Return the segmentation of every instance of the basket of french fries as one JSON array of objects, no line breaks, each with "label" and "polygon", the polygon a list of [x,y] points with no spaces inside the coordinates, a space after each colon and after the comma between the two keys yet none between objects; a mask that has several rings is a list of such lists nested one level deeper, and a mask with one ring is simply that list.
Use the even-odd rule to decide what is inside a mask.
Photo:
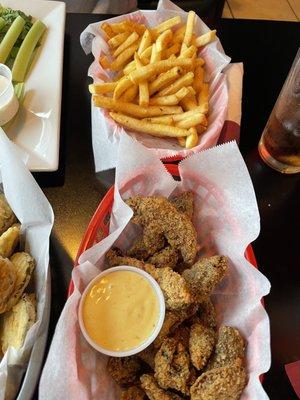
[{"label": "basket of french fries", "polygon": [[[228,143],[184,160],[178,165],[164,166],[151,151],[125,136],[121,138],[115,185],[101,202],[87,230],[78,253],[77,267],[73,270],[68,299],[58,324],[41,379],[40,400],[61,398],[67,390],[72,399],[100,398],[104,400],[161,399],[250,399],[268,399],[258,377],[269,368],[270,356],[268,318],[260,299],[269,292],[269,284],[266,278],[245,259],[244,250],[257,235],[259,218],[256,206],[255,196],[247,170],[235,143]],[[128,357],[108,357],[95,349],[81,332],[80,316],[85,291],[104,269],[106,273],[124,265],[134,267],[147,273],[158,283],[164,296],[166,311],[162,328],[151,344],[142,351]],[[126,336],[126,330],[118,329],[117,322],[108,332],[109,339],[119,336],[122,341]],[[106,332],[103,315],[94,325],[98,332]],[[103,299],[98,288],[89,297],[100,303]],[[138,318],[138,325],[143,328],[145,310]],[[114,302],[109,316],[118,308]],[[247,250],[247,257],[254,261],[253,255]],[[104,297],[110,299],[110,292],[104,291]],[[64,368],[67,361],[73,368]],[[127,297],[134,301],[135,293]],[[137,156],[129,157],[129,150]]]},{"label": "basket of french fries", "polygon": [[181,159],[193,153],[215,145],[225,120],[228,100],[226,81],[222,70],[229,62],[216,35],[216,31],[208,28],[193,11],[186,13],[170,2],[161,1],[156,11],[140,11],[91,25],[82,33],[81,40],[83,46],[87,51],[92,48],[95,59],[88,72],[95,82],[88,86],[92,96],[93,111],[93,136],[101,135],[101,138],[93,138],[94,149],[104,141],[114,144],[118,143],[119,137],[126,132],[147,147],[152,149],[161,159]]}]

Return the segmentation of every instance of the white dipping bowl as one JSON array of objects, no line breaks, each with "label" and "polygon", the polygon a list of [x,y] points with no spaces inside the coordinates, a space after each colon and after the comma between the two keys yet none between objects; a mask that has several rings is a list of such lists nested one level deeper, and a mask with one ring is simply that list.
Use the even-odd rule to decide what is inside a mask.
[{"label": "white dipping bowl", "polygon": [[[155,339],[159,333],[163,324],[165,316],[165,302],[163,294],[157,282],[153,279],[151,275],[144,271],[135,267],[129,266],[118,266],[116,267],[108,268],[96,276],[88,285],[85,289],[83,293],[80,301],[78,315],[80,328],[83,335],[87,341],[93,348],[99,352],[109,356],[116,357],[125,357],[133,355],[138,353],[142,351],[150,345]],[[150,283],[156,295],[159,305],[159,314],[156,326],[151,335],[141,344],[138,347],[124,351],[115,351],[109,350],[103,347],[96,343],[89,335],[85,327],[83,319],[83,305],[87,294],[91,288],[98,280],[104,276],[116,271],[128,271],[133,272],[142,276]],[[101,326],[98,327],[101,329]]]}]

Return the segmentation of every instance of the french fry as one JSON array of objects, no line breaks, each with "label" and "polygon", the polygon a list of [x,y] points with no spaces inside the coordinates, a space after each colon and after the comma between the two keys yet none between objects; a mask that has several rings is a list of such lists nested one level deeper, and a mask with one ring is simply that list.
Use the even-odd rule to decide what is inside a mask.
[{"label": "french fry", "polygon": [[175,26],[181,23],[181,17],[179,16],[177,16],[163,22],[152,29],[151,32],[154,37],[157,37],[158,35],[166,30],[170,29]]},{"label": "french fry", "polygon": [[193,87],[191,86],[187,86],[188,91],[189,89],[189,94],[191,95],[195,95],[196,93]]},{"label": "french fry", "polygon": [[152,46],[152,51],[150,60],[150,64],[156,63],[157,62],[161,60],[161,54],[162,53],[158,52],[157,48],[157,44],[155,42]]},{"label": "french fry", "polygon": [[175,60],[163,60],[156,63],[150,64],[141,68],[141,69],[133,71],[129,74],[130,79],[135,83],[139,83],[152,77],[168,70],[173,67],[182,67],[186,69],[191,69],[193,64],[191,59],[177,59]]},{"label": "french fry", "polygon": [[205,115],[198,112],[188,118],[183,119],[177,122],[176,121],[176,126],[179,126],[177,127],[188,129],[195,126],[199,124],[203,125],[206,121]]},{"label": "french fry", "polygon": [[163,49],[167,47],[167,44],[171,41],[173,34],[170,28],[160,34],[156,40],[156,49],[159,53],[163,51]]},{"label": "french fry", "polygon": [[[149,97],[148,82],[146,81],[144,81],[139,83],[139,105],[142,106],[148,106],[149,102]],[[138,71],[143,65],[137,53],[135,53],[135,61],[137,69]],[[127,78],[128,80],[130,79],[128,78]]]},{"label": "french fry", "polygon": [[192,110],[198,106],[195,95],[190,95],[185,97],[180,101],[180,104],[182,107],[184,111],[188,111]]},{"label": "french fry", "polygon": [[126,21],[125,19],[125,24],[129,30],[137,32],[140,36],[144,34],[145,30],[147,29],[145,25],[144,24],[140,24],[135,22],[128,19]]},{"label": "french fry", "polygon": [[203,83],[202,86],[201,90],[198,96],[198,104],[200,111],[204,114],[208,113],[209,107],[209,86],[207,83]]},{"label": "french fry", "polygon": [[194,90],[198,93],[201,91],[203,83],[204,77],[204,70],[201,66],[197,66],[194,71],[194,77],[193,86]]},{"label": "french fry", "polygon": [[196,46],[191,45],[191,46],[186,48],[186,49],[181,52],[178,58],[191,58],[195,55],[197,50]]},{"label": "french fry", "polygon": [[135,60],[130,61],[123,69],[124,75],[128,75],[131,72],[136,69],[136,65]]},{"label": "french fry", "polygon": [[173,94],[177,92],[180,89],[185,86],[188,86],[192,84],[193,83],[194,73],[192,72],[188,72],[179,78],[174,82],[165,88],[158,92],[157,96],[163,96]]},{"label": "french fry", "polygon": [[150,31],[147,29],[146,29],[143,35],[137,52],[138,52],[138,55],[141,55],[145,49],[146,50],[152,43],[152,37]]},{"label": "french fry", "polygon": [[181,55],[185,49],[185,46],[188,47],[192,44],[191,43],[193,32],[195,20],[195,12],[193,11],[189,11],[187,21],[186,28],[183,40],[183,44],[181,50]]},{"label": "french fry", "polygon": [[173,42],[176,43],[180,43],[180,46],[182,42],[185,34],[186,29],[186,25],[181,26],[179,29],[177,29],[173,36]]},{"label": "french fry", "polygon": [[135,32],[132,32],[124,42],[114,51],[113,56],[116,57],[120,54],[126,49],[139,39],[139,35]]},{"label": "french fry", "polygon": [[109,39],[115,36],[115,34],[111,28],[111,26],[107,23],[103,23],[100,27],[100,28],[106,35]]},{"label": "french fry", "polygon": [[150,105],[177,105],[180,101],[182,99],[189,94],[189,90],[185,87],[184,87],[175,93],[168,96],[156,97],[151,98],[149,102]]},{"label": "french fry", "polygon": [[148,62],[150,58],[152,53],[152,45],[151,45],[148,47],[141,53],[140,58],[143,63],[144,64],[145,64],[147,60]]},{"label": "french fry", "polygon": [[170,125],[174,125],[174,122],[172,116],[168,115],[167,115],[163,116],[153,117],[142,119],[142,120],[146,122],[158,124]]},{"label": "french fry", "polygon": [[129,103],[133,101],[137,95],[139,90],[138,85],[133,84],[133,85],[128,88],[122,95],[119,100],[126,103],[127,102]]},{"label": "french fry", "polygon": [[198,144],[199,139],[197,131],[195,127],[191,127],[189,130],[190,134],[186,137],[185,143],[185,147],[189,149],[193,148],[194,147]]},{"label": "french fry", "polygon": [[117,82],[107,82],[103,83],[94,83],[89,85],[89,90],[91,94],[102,94],[109,93],[113,92],[117,84]]},{"label": "french fry", "polygon": [[123,32],[113,37],[109,40],[108,41],[108,45],[112,48],[114,48],[119,46],[129,37],[129,33],[125,32]]},{"label": "french fry", "polygon": [[195,63],[195,67],[202,66],[205,64],[205,60],[204,59],[199,57],[200,58],[196,58]]},{"label": "french fry", "polygon": [[116,100],[128,89],[132,86],[132,83],[130,79],[126,76],[124,76],[118,81],[113,94],[113,99]]},{"label": "french fry", "polygon": [[196,46],[198,47],[202,47],[215,40],[216,38],[216,30],[214,30],[207,32],[207,33],[200,36],[196,38],[195,43]]},{"label": "french fry", "polygon": [[121,102],[120,100],[115,100],[111,98],[100,95],[93,95],[93,101],[95,106],[104,108],[116,111],[125,113],[131,115],[135,117],[142,118],[158,116],[172,114],[182,113],[182,108],[179,106],[154,106],[142,107],[138,105],[130,103]]},{"label": "french fry", "polygon": [[169,47],[169,48],[164,50],[163,53],[163,58],[167,59],[168,58],[173,55],[175,55],[179,52],[181,47],[180,44],[181,43],[176,43]]},{"label": "french fry", "polygon": [[140,132],[149,134],[153,136],[160,137],[183,137],[188,136],[189,132],[188,130],[179,128],[174,126],[170,126],[162,124],[154,124],[141,120],[136,119],[123,114],[115,113],[110,111],[110,116],[117,122],[128,129]]},{"label": "french fry", "polygon": [[185,147],[186,142],[186,138],[184,137],[180,137],[176,139],[179,141],[177,142],[181,145],[179,146]]},{"label": "french fry", "polygon": [[179,114],[173,115],[173,117],[172,117],[175,123],[176,123],[183,120],[194,117],[195,114],[199,114],[200,112],[200,106],[199,108],[198,106],[193,109],[189,111],[184,112]]},{"label": "french fry", "polygon": [[99,57],[99,62],[102,67],[102,68],[107,69],[110,67],[110,63],[107,58],[107,56],[103,56],[105,55]]},{"label": "french fry", "polygon": [[134,54],[137,49],[138,45],[138,43],[136,42],[130,46],[126,49],[120,54],[118,56],[109,66],[108,69],[115,71],[119,70]]},{"label": "french fry", "polygon": [[162,89],[167,86],[174,81],[179,77],[182,70],[180,67],[174,67],[169,70],[163,73],[157,77],[154,81],[149,84],[149,94],[151,95],[158,91],[158,90]]}]

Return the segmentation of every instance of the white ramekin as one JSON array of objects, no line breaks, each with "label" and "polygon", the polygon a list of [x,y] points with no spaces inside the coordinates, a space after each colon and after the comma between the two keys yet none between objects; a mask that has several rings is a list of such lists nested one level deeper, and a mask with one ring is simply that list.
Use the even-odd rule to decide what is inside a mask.
[{"label": "white ramekin", "polygon": [[[165,302],[163,294],[157,282],[146,272],[142,270],[135,267],[129,266],[118,266],[116,267],[108,268],[96,276],[88,285],[85,289],[83,293],[80,301],[78,315],[80,328],[83,335],[87,341],[93,348],[102,353],[109,356],[116,357],[123,357],[130,356],[136,354],[140,352],[150,345],[155,339],[160,331],[165,317]],[[124,351],[112,351],[102,347],[97,344],[93,340],[89,335],[85,328],[82,315],[82,310],[85,298],[88,292],[93,285],[102,277],[106,275],[116,271],[130,271],[141,275],[150,283],[153,288],[158,300],[159,304],[159,316],[157,324],[154,330],[150,336],[139,346],[133,349],[128,350]]]}]

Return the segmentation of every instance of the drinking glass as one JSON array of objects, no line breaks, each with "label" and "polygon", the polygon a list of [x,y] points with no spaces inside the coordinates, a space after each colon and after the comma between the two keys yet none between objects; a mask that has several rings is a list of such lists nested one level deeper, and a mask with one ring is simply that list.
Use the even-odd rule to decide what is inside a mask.
[{"label": "drinking glass", "polygon": [[297,54],[283,87],[272,111],[259,143],[258,148],[261,157],[266,164],[279,171],[287,174],[300,172],[300,50],[299,48]]}]

